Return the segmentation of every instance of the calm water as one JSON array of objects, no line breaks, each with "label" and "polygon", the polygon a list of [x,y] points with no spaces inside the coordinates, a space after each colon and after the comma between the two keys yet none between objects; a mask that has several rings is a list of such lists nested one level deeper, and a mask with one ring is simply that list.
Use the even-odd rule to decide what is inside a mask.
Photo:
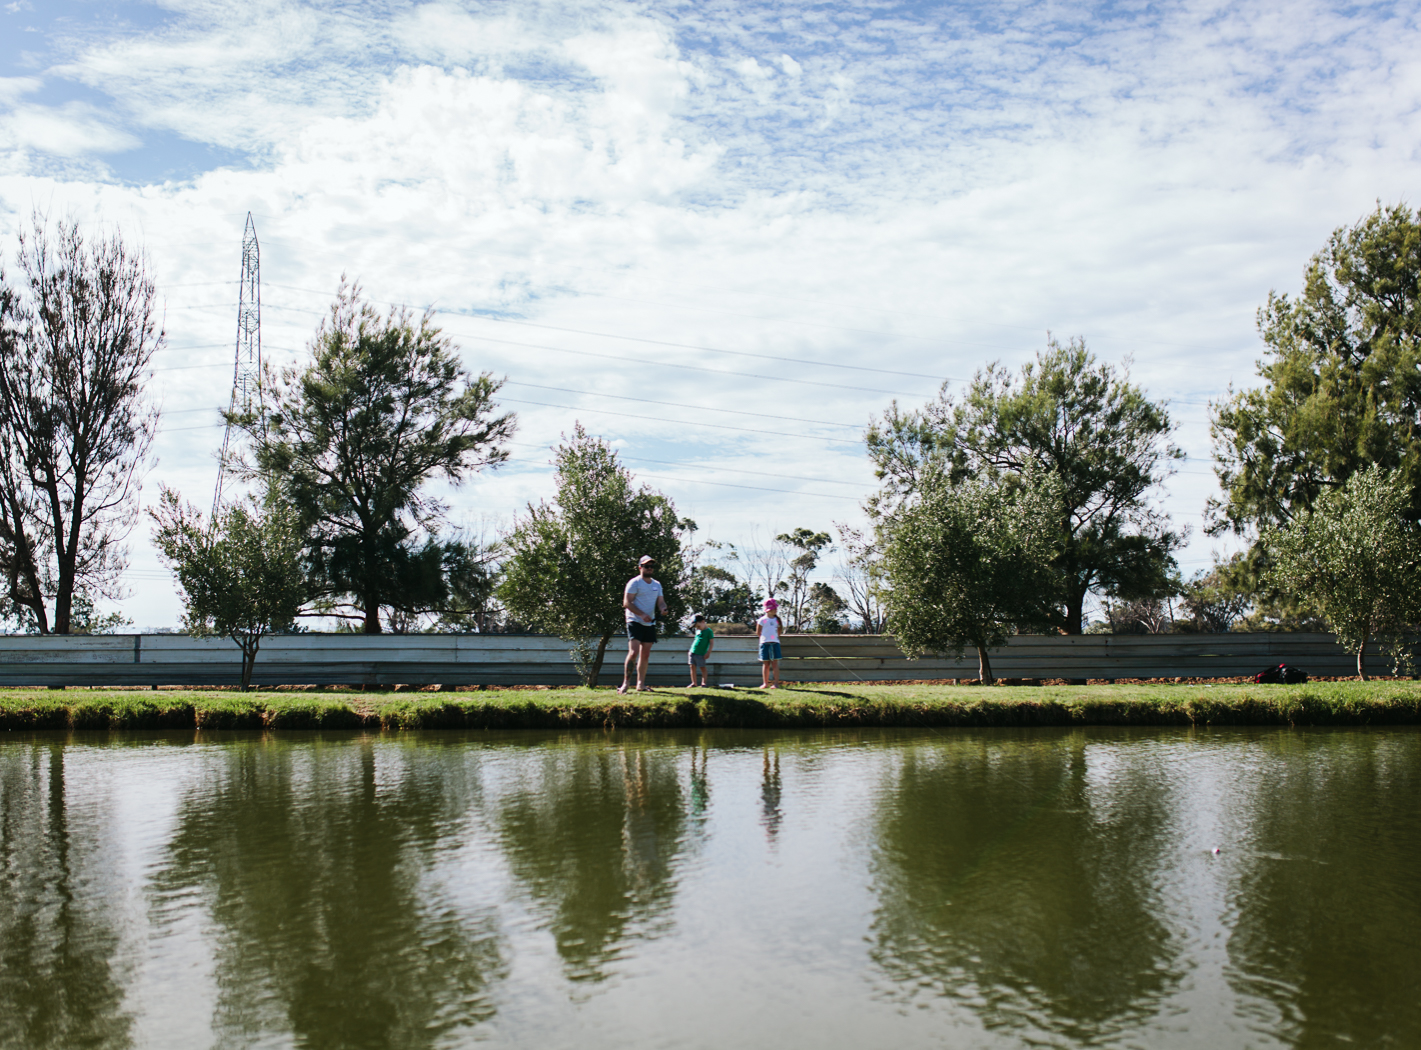
[{"label": "calm water", "polygon": [[313,735],[154,735],[0,738],[0,1045],[7,1047],[706,1047],[1421,1047],[1421,734],[1416,731],[1098,731],[969,732]]}]

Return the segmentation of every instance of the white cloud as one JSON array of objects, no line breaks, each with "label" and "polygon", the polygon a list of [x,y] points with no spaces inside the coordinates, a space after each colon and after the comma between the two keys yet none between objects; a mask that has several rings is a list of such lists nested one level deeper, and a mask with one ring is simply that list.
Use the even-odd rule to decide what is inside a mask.
[{"label": "white cloud", "polygon": [[[648,474],[787,489],[787,496],[702,483],[664,482],[711,536],[743,539],[752,523],[779,529],[854,516],[854,502],[803,493],[859,494],[872,480],[858,449],[821,438],[853,432],[803,420],[860,423],[901,390],[907,403],[928,395],[934,382],[831,367],[844,364],[963,378],[990,358],[1019,363],[1042,345],[1045,330],[1082,335],[1111,361],[1133,352],[1137,379],[1175,404],[1190,455],[1208,457],[1204,399],[1252,376],[1254,310],[1270,287],[1289,288],[1329,230],[1414,187],[1421,80],[1416,19],[1326,6],[1179,6],[1107,18],[1080,4],[933,10],[930,21],[891,20],[868,7],[765,8],[709,2],[668,12],[616,4],[406,5],[382,21],[361,8],[270,3],[254,8],[186,4],[170,28],[81,48],[44,78],[68,77],[108,93],[114,111],[30,105],[37,80],[0,82],[6,140],[70,156],[126,147],[128,129],[157,128],[254,153],[253,170],[216,169],[181,185],[136,187],[49,174],[20,157],[0,179],[9,224],[36,198],[119,223],[145,237],[168,292],[170,332],[183,362],[215,364],[158,373],[171,428],[205,416],[176,414],[221,402],[234,312],[231,283],[243,216],[253,210],[263,242],[268,353],[288,360],[302,347],[341,271],[360,277],[373,296],[465,311],[514,311],[553,330],[444,314],[472,364],[511,376],[508,397],[575,408],[519,404],[523,442],[545,446],[578,417],[617,440]],[[514,465],[455,496],[461,510],[506,515],[547,488],[546,455],[519,445]],[[159,476],[195,493],[211,484],[213,432],[172,430]],[[1170,510],[1196,522],[1212,479],[1192,472],[1170,483]],[[821,387],[706,373],[696,367],[806,380]],[[767,354],[771,360],[722,356],[665,342]],[[734,468],[823,479],[814,483],[724,472]]]},{"label": "white cloud", "polygon": [[0,81],[0,106],[14,106],[26,95],[32,94],[40,90],[43,82],[38,77],[2,77]]},{"label": "white cloud", "polygon": [[126,151],[142,144],[136,136],[114,125],[111,115],[85,103],[71,102],[60,106],[18,105],[0,117],[0,150],[31,150],[62,157],[77,157]]}]

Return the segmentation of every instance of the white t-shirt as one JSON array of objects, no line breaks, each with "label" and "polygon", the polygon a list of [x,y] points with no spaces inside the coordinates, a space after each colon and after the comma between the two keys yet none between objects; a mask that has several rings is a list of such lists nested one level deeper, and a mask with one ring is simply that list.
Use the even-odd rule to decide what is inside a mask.
[{"label": "white t-shirt", "polygon": [[760,643],[779,642],[779,620],[774,616],[767,615],[760,618],[757,622],[761,629],[760,638]]},{"label": "white t-shirt", "polygon": [[[639,574],[629,581],[625,588],[625,594],[630,596],[632,608],[626,610],[626,622],[655,623],[658,600],[663,596],[662,584],[654,580],[646,580]],[[636,612],[641,613],[644,619],[637,619]]]}]

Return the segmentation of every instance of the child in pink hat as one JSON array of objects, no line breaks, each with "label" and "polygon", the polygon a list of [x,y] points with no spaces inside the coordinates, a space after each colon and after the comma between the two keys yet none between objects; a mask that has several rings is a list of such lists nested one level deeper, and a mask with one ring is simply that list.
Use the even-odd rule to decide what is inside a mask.
[{"label": "child in pink hat", "polygon": [[767,598],[764,603],[764,615],[756,622],[756,634],[759,641],[759,657],[762,664],[762,689],[777,688],[781,685],[779,671],[782,654],[780,638],[782,622],[777,613],[778,603],[774,598]]}]

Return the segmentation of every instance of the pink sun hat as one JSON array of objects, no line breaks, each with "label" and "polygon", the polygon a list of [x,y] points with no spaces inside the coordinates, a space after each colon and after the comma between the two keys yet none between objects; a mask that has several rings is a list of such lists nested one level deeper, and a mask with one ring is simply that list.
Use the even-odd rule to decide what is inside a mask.
[{"label": "pink sun hat", "polygon": [[778,602],[772,598],[767,598],[763,604],[765,609],[776,610],[778,607]]}]

